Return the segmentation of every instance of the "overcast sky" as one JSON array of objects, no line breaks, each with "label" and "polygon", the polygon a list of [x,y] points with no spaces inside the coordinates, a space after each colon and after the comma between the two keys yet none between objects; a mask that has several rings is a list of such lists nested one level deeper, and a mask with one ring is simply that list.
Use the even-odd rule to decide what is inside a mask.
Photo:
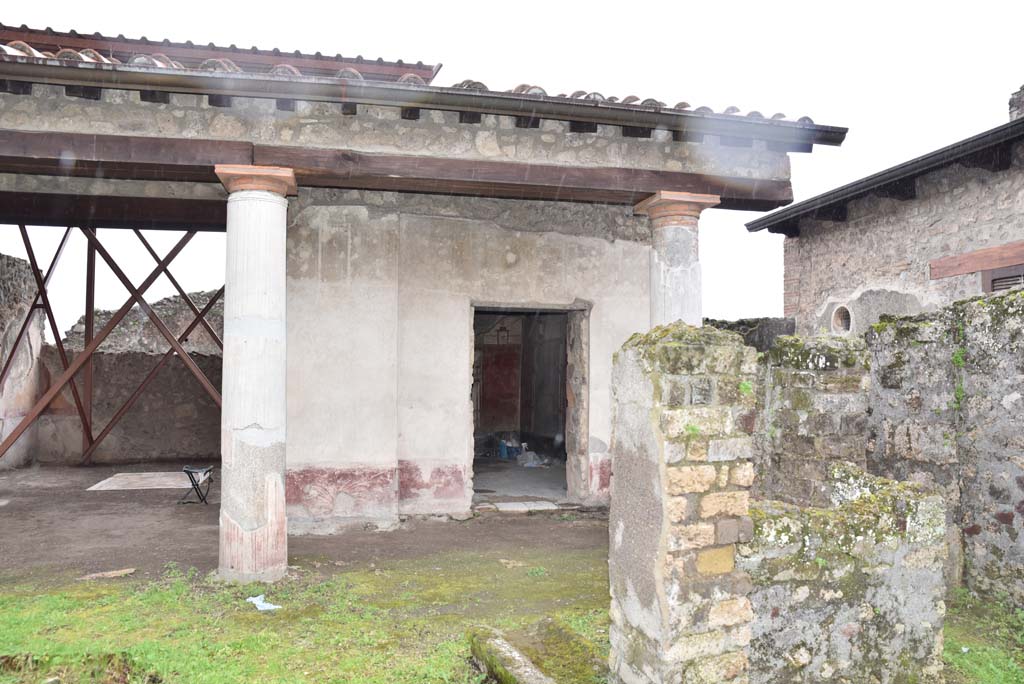
[{"label": "overcast sky", "polygon": [[[434,83],[445,87],[470,77],[495,90],[508,90],[523,82],[542,86],[549,94],[586,90],[613,96],[654,97],[671,105],[681,100],[719,112],[728,107],[810,117],[817,123],[851,128],[842,148],[815,147],[813,154],[792,154],[793,186],[798,201],[1006,122],[1008,96],[1024,83],[1023,2],[976,0],[970,3],[888,1],[884,2],[663,2],[489,2],[251,3],[178,0],[169,3],[50,1],[39,3],[7,3],[0,19],[4,24],[104,34],[302,51],[445,64]],[[726,318],[782,314],[782,236],[747,233],[743,225],[758,214],[710,210],[700,219],[705,315]],[[187,290],[214,289],[223,283],[223,235],[199,235],[171,269]],[[52,283],[60,327],[67,330],[83,312],[84,239],[76,234]],[[130,233],[103,230],[100,236],[138,284],[154,264]],[[97,305],[117,309],[126,295],[105,268],[99,268]],[[59,237],[57,229],[39,227],[31,232],[46,263]],[[0,228],[0,252],[24,256],[16,229]],[[155,234],[153,241],[161,255],[173,244],[175,236]],[[153,286],[150,300],[174,293],[167,282]]]}]

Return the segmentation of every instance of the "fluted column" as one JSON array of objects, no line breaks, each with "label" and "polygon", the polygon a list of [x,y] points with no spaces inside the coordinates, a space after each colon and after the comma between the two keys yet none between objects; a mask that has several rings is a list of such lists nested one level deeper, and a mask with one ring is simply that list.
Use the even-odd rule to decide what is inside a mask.
[{"label": "fluted column", "polygon": [[287,568],[287,528],[285,508],[286,426],[286,253],[287,195],[297,192],[293,170],[273,167],[218,165],[215,170],[228,192],[224,318],[221,441],[222,488],[220,518],[219,574],[223,579],[242,581],[275,581],[284,576]]},{"label": "fluted column", "polygon": [[662,325],[679,320],[691,325],[700,326],[702,322],[701,297],[701,270],[698,247],[698,220],[702,211],[719,204],[719,197],[714,195],[661,191],[635,205],[635,213],[649,216],[652,226],[652,250],[650,266],[651,327]]}]

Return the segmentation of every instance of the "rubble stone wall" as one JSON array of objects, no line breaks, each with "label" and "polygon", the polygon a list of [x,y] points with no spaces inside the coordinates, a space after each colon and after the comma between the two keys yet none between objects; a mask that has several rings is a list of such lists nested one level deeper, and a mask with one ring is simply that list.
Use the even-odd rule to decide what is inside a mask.
[{"label": "rubble stone wall", "polygon": [[756,501],[750,509],[755,528],[752,540],[738,546],[737,567],[748,573],[754,585],[750,598],[754,614],[750,652],[751,682],[762,684],[816,683],[826,681],[897,683],[940,680],[945,586],[943,577],[945,512],[943,498],[914,485],[872,477],[850,464],[836,463],[829,466],[829,508],[803,508],[778,502]]},{"label": "rubble stone wall", "polygon": [[885,476],[927,484],[942,490],[949,507],[950,582],[957,581],[962,566],[966,583],[976,591],[1009,593],[1018,602],[1024,601],[1024,550],[1020,536],[1024,528],[1024,290],[964,301],[931,314],[882,320],[867,337],[872,356],[871,423],[876,442],[869,458],[869,470]]},{"label": "rubble stone wall", "polygon": [[864,341],[827,337],[804,340],[797,337],[783,336],[777,338],[770,350],[761,355],[759,367],[757,429],[755,433],[755,462],[759,473],[754,494],[759,498],[776,499],[799,505],[824,506],[828,501],[828,465],[840,461],[865,466],[869,445],[868,408],[869,364]]},{"label": "rubble stone wall", "polygon": [[[17,350],[16,355],[0,392],[0,439],[5,438],[17,425],[36,400],[40,390],[39,385],[40,368],[39,357],[44,338],[42,312],[37,312]],[[12,352],[15,339],[34,299],[37,289],[28,263],[22,259],[0,254],[0,368]],[[36,427],[29,428],[0,460],[0,469],[15,468],[31,462],[37,440]]]},{"label": "rubble stone wall", "polygon": [[[611,667],[613,682],[754,683],[841,681],[890,683],[933,680],[940,675],[947,547],[945,503],[942,492],[868,475],[863,469],[870,440],[868,414],[869,365],[864,344],[838,339],[779,338],[772,350],[760,356],[735,333],[677,324],[632,337],[617,355],[614,365],[613,475],[610,519]],[[760,496],[780,494],[792,501],[750,500],[751,486]]]},{"label": "rubble stone wall", "polygon": [[[179,359],[173,356],[164,365],[134,405],[123,417],[93,454],[92,461],[100,463],[134,463],[165,460],[187,460],[198,464],[220,461],[220,409]],[[170,346],[144,313],[135,306],[104,341],[94,356],[93,433],[97,435],[160,360]],[[40,463],[80,464],[83,450],[81,424],[70,389],[66,387],[53,401],[37,422],[38,439],[35,454]],[[183,345],[214,386],[220,388],[222,362],[219,348],[205,330],[199,325]],[[182,298],[174,296],[152,303],[152,307],[173,333],[180,333],[193,321],[194,314]],[[43,392],[63,371],[56,346],[47,344],[41,349],[40,382]],[[67,333],[64,343],[71,358],[84,347],[84,318]],[[223,301],[217,301],[205,317],[218,337],[223,335]],[[200,310],[206,305],[213,292],[190,293],[191,299]],[[101,329],[114,312],[96,311],[95,330]],[[82,373],[75,376],[80,390]]]},{"label": "rubble stone wall", "polygon": [[[220,461],[220,410],[187,368],[175,357],[168,361],[148,386],[137,402],[125,415],[97,449],[92,458],[96,463],[135,463],[166,460],[187,460],[198,465]],[[94,368],[93,431],[97,435],[160,359],[159,355],[136,351],[119,351],[112,353],[95,353],[93,359]],[[64,389],[37,422],[38,435],[36,453],[38,461],[43,463],[80,464],[83,450],[81,424],[69,389]],[[221,383],[221,356],[192,354],[192,358],[217,388]],[[56,347],[48,345],[43,348],[42,359],[45,385],[60,374],[61,366]]]},{"label": "rubble stone wall", "polygon": [[612,597],[611,658],[612,681],[631,684],[673,682],[700,683],[745,681],[752,614],[749,598],[750,579],[735,567],[736,542],[750,541],[749,490],[755,474],[751,461],[756,353],[738,334],[676,323],[633,336],[617,354],[614,364],[614,419],[609,571]]},{"label": "rubble stone wall", "polygon": [[871,196],[849,202],[847,221],[801,220],[799,237],[787,238],[784,245],[785,275],[785,315],[796,317],[798,335],[810,335],[830,332],[833,313],[840,304],[850,310],[852,335],[863,335],[882,314],[911,315],[940,308],[964,298],[982,294],[982,276],[976,273],[931,280],[929,261],[1024,239],[1024,214],[1020,198],[1024,197],[1024,144],[1014,147],[1012,167],[999,173],[955,164],[916,179],[916,198],[904,201]]}]

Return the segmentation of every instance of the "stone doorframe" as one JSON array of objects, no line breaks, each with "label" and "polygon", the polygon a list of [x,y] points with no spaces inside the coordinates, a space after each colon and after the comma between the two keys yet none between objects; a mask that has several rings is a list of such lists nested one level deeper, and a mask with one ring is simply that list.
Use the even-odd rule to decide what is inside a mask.
[{"label": "stone doorframe", "polygon": [[[589,328],[591,303],[578,299],[567,305],[529,305],[471,301],[471,322],[477,310],[502,311],[512,314],[542,312],[567,314],[566,357],[566,413],[564,431],[567,457],[566,472],[568,490],[567,497],[570,501],[584,503],[592,501],[596,493],[596,483],[591,483],[592,478],[589,454],[589,417],[590,333]],[[469,365],[473,367],[475,350],[472,326],[470,326],[471,343]],[[470,412],[470,435],[475,433],[474,416]]]}]

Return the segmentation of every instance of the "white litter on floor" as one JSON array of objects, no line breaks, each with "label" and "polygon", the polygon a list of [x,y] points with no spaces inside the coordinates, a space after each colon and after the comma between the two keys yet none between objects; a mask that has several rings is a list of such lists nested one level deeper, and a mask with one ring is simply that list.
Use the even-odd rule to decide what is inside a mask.
[{"label": "white litter on floor", "polygon": [[191,484],[185,472],[178,471],[176,472],[145,472],[119,473],[101,481],[88,488],[87,491],[145,490],[150,489],[186,489],[191,488]]},{"label": "white litter on floor", "polygon": [[9,500],[7,499],[0,499],[0,508],[9,504]]},{"label": "white litter on floor", "polygon": [[265,595],[262,594],[257,596],[247,598],[246,601],[253,604],[259,612],[281,609],[281,606],[269,603],[265,599]]}]

